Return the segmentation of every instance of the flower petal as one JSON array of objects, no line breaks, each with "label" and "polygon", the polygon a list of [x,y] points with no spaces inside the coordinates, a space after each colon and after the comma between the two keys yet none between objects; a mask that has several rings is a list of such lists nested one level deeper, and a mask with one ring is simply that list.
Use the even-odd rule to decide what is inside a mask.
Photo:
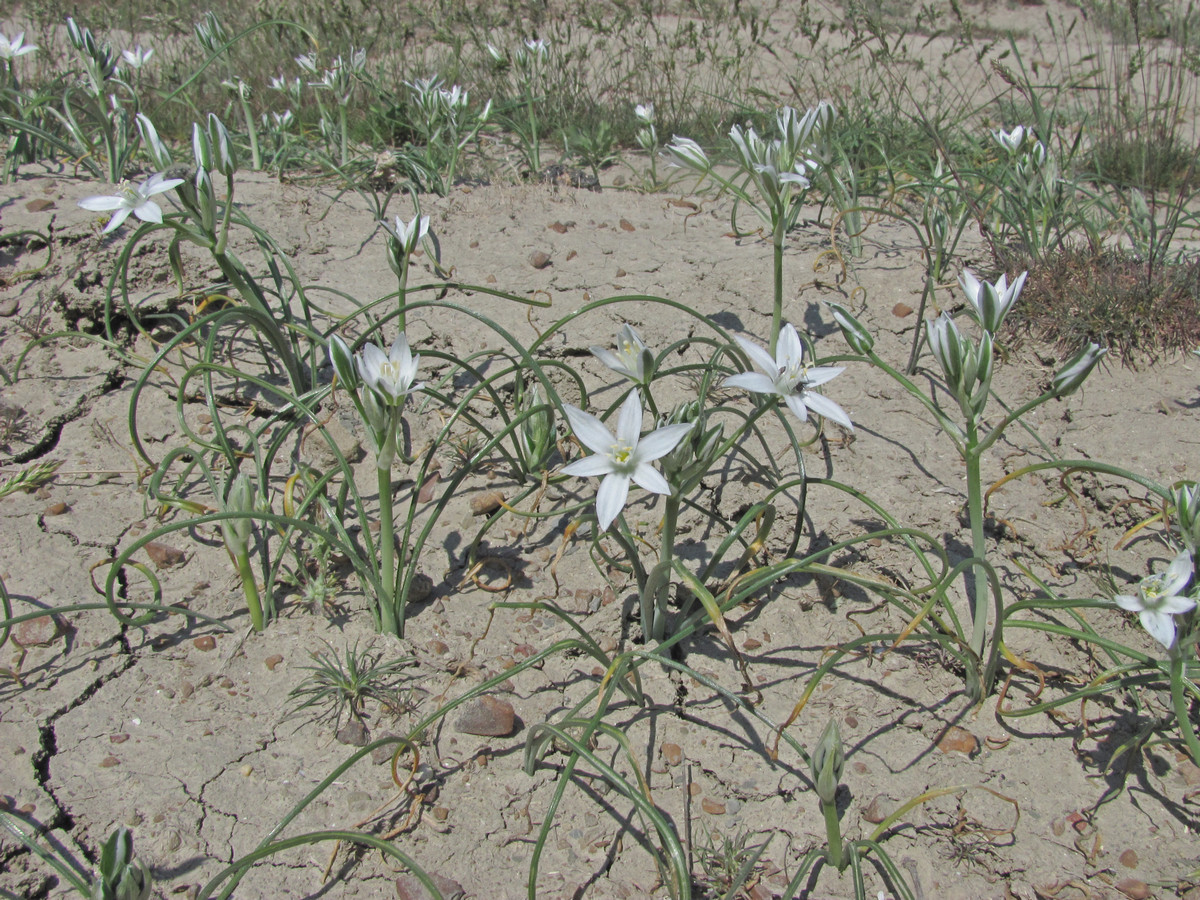
[{"label": "flower petal", "polygon": [[630,480],[629,475],[614,472],[606,476],[599,486],[596,498],[596,509],[599,527],[604,532],[620,513],[626,502],[628,495]]},{"label": "flower petal", "polygon": [[561,473],[578,477],[589,477],[607,475],[614,471],[613,461],[603,453],[597,453],[572,461],[560,469]]},{"label": "flower petal", "polygon": [[629,393],[620,410],[616,430],[617,443],[623,446],[636,448],[639,442],[643,414],[640,396],[640,392],[635,389]]},{"label": "flower petal", "polygon": [[788,323],[781,329],[777,343],[775,363],[778,369],[783,369],[794,364],[802,364],[804,347],[793,325]]},{"label": "flower petal", "polygon": [[152,201],[146,200],[132,210],[135,216],[142,221],[160,224],[163,222],[163,215],[160,207]]},{"label": "flower petal", "polygon": [[679,423],[659,428],[643,437],[640,441],[636,451],[636,457],[638,464],[658,459],[673,450],[687,433],[692,429],[694,423]]},{"label": "flower petal", "polygon": [[107,226],[104,228],[102,233],[109,233],[117,229],[126,219],[129,215],[131,211],[129,207],[123,206],[114,212]]},{"label": "flower petal", "polygon": [[775,361],[766,350],[755,343],[735,334],[734,338],[756,367],[773,378],[778,374],[778,367]]},{"label": "flower petal", "polygon": [[744,372],[727,377],[723,383],[723,387],[738,387],[754,393],[767,394],[779,394],[780,392],[774,380],[768,375],[758,372]]},{"label": "flower petal", "polygon": [[1113,596],[1113,601],[1118,607],[1131,612],[1142,612],[1143,606],[1140,597],[1127,594],[1121,594]]},{"label": "flower petal", "polygon": [[1169,650],[1176,640],[1176,628],[1173,616],[1143,609],[1139,614],[1140,621],[1147,632],[1165,648]]},{"label": "flower petal", "polygon": [[805,375],[806,387],[816,387],[829,381],[841,374],[846,369],[836,366],[821,366],[808,369]]},{"label": "flower petal", "polygon": [[853,430],[853,425],[847,413],[833,400],[820,394],[812,393],[806,393],[805,398],[811,411],[835,422],[848,429]]},{"label": "flower petal", "polygon": [[568,404],[564,404],[564,409],[573,433],[578,440],[586,447],[596,453],[607,455],[611,452],[615,440],[612,434],[598,418],[591,414]]},{"label": "flower petal", "polygon": [[634,470],[632,474],[632,480],[645,490],[668,496],[671,492],[671,486],[664,476],[647,463],[641,463]]},{"label": "flower petal", "polygon": [[99,212],[112,211],[120,208],[126,205],[127,201],[123,197],[111,196],[92,196],[81,199],[77,203],[78,206],[86,210]]},{"label": "flower petal", "polygon": [[786,395],[785,401],[790,411],[799,419],[803,422],[807,420],[808,412],[806,400],[813,396],[799,393]]}]

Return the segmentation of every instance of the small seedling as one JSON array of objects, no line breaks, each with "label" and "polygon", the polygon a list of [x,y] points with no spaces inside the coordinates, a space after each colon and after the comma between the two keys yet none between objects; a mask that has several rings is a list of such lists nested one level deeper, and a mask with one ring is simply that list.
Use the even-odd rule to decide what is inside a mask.
[{"label": "small seedling", "polygon": [[297,704],[288,717],[306,713],[309,721],[331,722],[335,731],[339,728],[344,713],[361,722],[365,720],[364,706],[369,699],[391,708],[401,705],[397,699],[400,685],[407,677],[402,671],[414,663],[413,657],[400,657],[383,663],[384,652],[359,651],[356,643],[353,647],[347,647],[341,659],[329,644],[327,652],[312,653],[314,665],[302,667],[312,673],[291,692],[288,697]]}]

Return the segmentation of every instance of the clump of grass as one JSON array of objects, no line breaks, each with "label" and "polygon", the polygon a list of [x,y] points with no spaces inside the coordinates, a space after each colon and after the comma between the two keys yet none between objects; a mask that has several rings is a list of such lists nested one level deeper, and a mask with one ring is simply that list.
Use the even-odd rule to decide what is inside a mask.
[{"label": "clump of grass", "polygon": [[1105,183],[1147,191],[1169,191],[1188,190],[1200,185],[1200,173],[1197,169],[1197,153],[1195,148],[1188,148],[1177,134],[1156,130],[1149,134],[1112,132],[1101,135],[1092,148],[1093,165],[1098,179]]},{"label": "clump of grass", "polygon": [[361,722],[365,719],[365,704],[370,699],[386,708],[398,709],[403,706],[399,690],[407,677],[403,671],[415,662],[411,657],[400,657],[384,662],[384,652],[368,650],[360,653],[356,645],[346,648],[342,658],[327,644],[328,651],[312,653],[313,665],[302,667],[312,673],[289,693],[289,699],[295,703],[288,717],[307,715],[309,721],[331,723],[335,731],[340,726],[343,713]]},{"label": "clump of grass", "polygon": [[1157,360],[1161,355],[1190,350],[1200,341],[1200,260],[1186,260],[1151,268],[1144,261],[1119,250],[1094,251],[1082,248],[1067,248],[1031,268],[1025,290],[1026,301],[1015,310],[1011,322],[1070,352],[1093,340],[1119,354],[1128,365]]}]

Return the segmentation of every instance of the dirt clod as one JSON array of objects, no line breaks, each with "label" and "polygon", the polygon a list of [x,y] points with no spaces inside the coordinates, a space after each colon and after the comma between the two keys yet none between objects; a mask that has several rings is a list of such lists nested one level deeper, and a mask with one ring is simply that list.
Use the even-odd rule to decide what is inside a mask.
[{"label": "dirt clod", "polygon": [[959,726],[951,726],[937,743],[938,749],[943,753],[959,752],[969,756],[973,755],[978,749],[978,742],[974,735]]},{"label": "dirt clod", "polygon": [[[434,895],[428,890],[417,876],[409,873],[398,878],[396,882],[396,895],[399,900],[433,900]],[[465,895],[464,889],[458,882],[434,873],[427,873],[440,894],[443,900],[461,900]]]},{"label": "dirt clod", "polygon": [[465,704],[455,726],[457,732],[467,734],[503,737],[512,733],[515,725],[515,711],[510,703],[490,695],[484,695]]}]

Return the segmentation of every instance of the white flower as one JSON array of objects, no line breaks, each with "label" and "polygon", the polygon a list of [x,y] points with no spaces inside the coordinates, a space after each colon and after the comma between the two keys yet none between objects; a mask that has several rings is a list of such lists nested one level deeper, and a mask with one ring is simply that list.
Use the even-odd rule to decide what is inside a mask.
[{"label": "white flower", "polygon": [[124,181],[118,186],[116,195],[87,197],[77,202],[79,206],[90,211],[114,212],[103,233],[111,232],[120,226],[131,213],[143,222],[163,223],[162,212],[159,206],[149,198],[155,195],[170,190],[183,183],[183,179],[165,179],[163,173],[156,173],[136,187]]},{"label": "white flower", "polygon": [[1148,633],[1167,649],[1171,649],[1176,639],[1175,615],[1189,611],[1196,606],[1196,600],[1180,594],[1191,579],[1193,570],[1192,553],[1185,549],[1173,559],[1165,573],[1149,575],[1139,582],[1137,595],[1116,595],[1113,602],[1123,609],[1138,613],[1141,623]]},{"label": "white flower", "polygon": [[755,393],[771,394],[783,397],[790,410],[802,421],[806,420],[809,410],[848,428],[853,428],[850,418],[838,404],[821,394],[813,393],[810,389],[825,383],[844,371],[843,367],[820,366],[812,367],[803,362],[803,346],[794,327],[789,323],[782,328],[779,335],[775,360],[765,349],[750,341],[735,335],[736,340],[760,372],[744,372],[726,378],[725,386],[740,387]]},{"label": "white flower", "polygon": [[411,255],[416,249],[421,240],[425,238],[429,231],[429,216],[416,217],[408,223],[396,215],[394,226],[384,221],[379,222],[399,244],[405,255]]},{"label": "white flower", "polygon": [[372,343],[366,343],[356,359],[358,373],[369,388],[373,390],[380,399],[390,406],[402,406],[408,395],[421,389],[424,383],[414,383],[420,358],[411,354],[406,336],[402,331],[394,341],[387,355]]},{"label": "white flower", "polygon": [[134,69],[140,69],[147,63],[154,53],[153,49],[143,49],[139,43],[133,50],[127,50],[123,51],[122,55],[126,62]]},{"label": "white flower", "polygon": [[541,38],[536,40],[525,40],[525,46],[528,51],[536,60],[541,61],[546,58],[548,51],[548,44]]},{"label": "white flower", "polygon": [[684,166],[706,172],[712,167],[705,153],[698,143],[693,140],[676,135],[672,137],[672,142],[662,151],[662,155],[670,166]]},{"label": "white flower", "polygon": [[1002,274],[994,285],[986,282],[980,282],[968,268],[959,277],[959,282],[971,306],[972,314],[984,329],[995,334],[999,329],[1008,312],[1019,296],[1029,272],[1024,272],[1009,286],[1006,280],[1006,275]]},{"label": "white flower", "polygon": [[637,119],[647,124],[654,124],[654,108],[653,104],[647,104],[645,105],[639,104],[635,106],[635,115]]},{"label": "white flower", "polygon": [[1024,126],[1017,126],[1010,131],[999,129],[992,132],[992,136],[996,142],[1011,154],[1019,152],[1025,142],[1027,132]]},{"label": "white flower", "polygon": [[312,74],[316,74],[318,67],[318,61],[315,54],[306,54],[295,57],[295,61],[303,70]]},{"label": "white flower", "polygon": [[625,506],[631,481],[652,492],[667,495],[671,493],[670,483],[649,463],[669,453],[692,427],[692,422],[663,426],[644,436],[640,435],[642,412],[640,392],[632,390],[620,409],[615,436],[597,417],[570,405],[563,405],[572,429],[581,443],[595,453],[563,466],[562,473],[581,477],[604,476],[597,493],[596,504],[597,519],[601,531],[605,531]]},{"label": "white flower", "polygon": [[590,352],[603,364],[615,372],[628,378],[636,384],[645,385],[653,362],[653,355],[632,326],[625,324],[616,338],[617,349],[615,353],[599,346],[590,346]]},{"label": "white flower", "polygon": [[36,45],[23,45],[24,33],[20,32],[15,35],[10,41],[3,33],[0,33],[0,59],[11,60],[23,55],[33,52],[37,49]]}]

